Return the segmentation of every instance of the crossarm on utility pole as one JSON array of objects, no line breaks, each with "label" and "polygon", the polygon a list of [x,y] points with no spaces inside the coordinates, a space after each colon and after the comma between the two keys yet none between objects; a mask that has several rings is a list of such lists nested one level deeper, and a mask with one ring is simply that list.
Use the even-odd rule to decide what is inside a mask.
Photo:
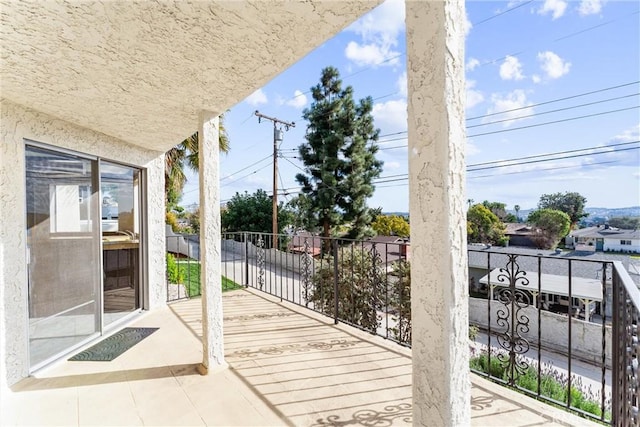
[{"label": "crossarm on utility pole", "polygon": [[263,119],[271,121],[273,124],[274,129],[273,144],[273,184],[272,207],[272,223],[273,243],[272,247],[277,250],[278,246],[278,224],[277,215],[278,211],[277,198],[277,181],[278,167],[277,163],[278,153],[278,141],[282,142],[282,129],[277,127],[279,123],[284,126],[286,131],[291,127],[295,127],[295,122],[289,122],[265,115],[256,110],[255,114],[258,118],[259,122]]}]

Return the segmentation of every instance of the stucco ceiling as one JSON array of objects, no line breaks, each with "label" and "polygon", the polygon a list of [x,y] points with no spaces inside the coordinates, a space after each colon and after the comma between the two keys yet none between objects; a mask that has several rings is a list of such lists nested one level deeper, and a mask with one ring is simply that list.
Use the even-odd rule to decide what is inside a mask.
[{"label": "stucco ceiling", "polygon": [[149,149],[165,151],[198,129],[198,111],[223,112],[260,87],[321,43],[379,4],[382,0],[362,1],[200,1],[196,2],[142,1],[26,1],[4,0],[0,2],[1,23],[0,36],[2,59],[0,79],[1,97],[14,102]]}]

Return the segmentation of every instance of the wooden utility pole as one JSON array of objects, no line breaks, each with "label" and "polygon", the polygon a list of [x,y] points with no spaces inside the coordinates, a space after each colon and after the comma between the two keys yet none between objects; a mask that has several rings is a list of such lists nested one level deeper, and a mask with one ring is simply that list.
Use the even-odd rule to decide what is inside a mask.
[{"label": "wooden utility pole", "polygon": [[[283,137],[282,126],[288,131],[290,127],[295,127],[295,122],[289,122],[265,115],[256,110],[255,114],[258,118],[259,124],[262,118],[271,121],[273,124],[274,131],[273,142],[273,184],[272,207],[272,220],[273,246],[274,250],[278,248],[278,222],[277,215],[278,211],[277,196],[277,184],[278,168],[277,164],[278,152],[278,143],[283,141]],[[279,123],[282,127],[278,128]]]}]

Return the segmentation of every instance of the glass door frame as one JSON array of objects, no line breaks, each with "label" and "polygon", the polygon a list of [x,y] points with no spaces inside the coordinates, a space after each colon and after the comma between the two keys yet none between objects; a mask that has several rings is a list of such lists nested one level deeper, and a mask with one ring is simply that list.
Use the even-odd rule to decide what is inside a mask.
[{"label": "glass door frame", "polygon": [[[97,233],[99,237],[97,246],[99,270],[98,279],[99,287],[96,302],[95,324],[96,331],[82,340],[59,352],[36,363],[31,364],[31,337],[30,328],[27,328],[26,342],[27,352],[27,363],[29,374],[33,373],[70,354],[125,323],[147,308],[148,276],[147,269],[148,265],[147,208],[147,169],[141,166],[117,161],[25,138],[23,142],[23,150],[25,162],[25,185],[26,183],[26,159],[28,147],[49,151],[63,155],[68,155],[92,162],[92,170],[91,185],[97,189],[97,208],[91,208],[92,214],[97,215],[98,227]],[[139,180],[137,196],[138,208],[137,219],[139,226],[139,248],[137,258],[139,267],[137,274],[138,285],[137,308],[111,324],[104,326],[104,270],[102,232],[102,208],[101,165],[103,161],[132,168],[139,172]],[[29,290],[31,285],[30,268],[31,259],[29,244],[26,248],[25,259],[27,266],[27,298],[29,298]],[[28,229],[26,221],[28,210],[27,199],[28,195],[26,186],[24,202],[25,234]],[[30,308],[27,304],[26,321],[30,318]]]},{"label": "glass door frame", "polygon": [[[63,356],[78,349],[102,335],[102,302],[100,292],[102,288],[101,263],[96,273],[98,277],[94,277],[95,284],[98,288],[96,290],[94,320],[94,332],[77,342],[32,364],[32,351],[31,344],[32,336],[30,327],[27,328],[27,363],[31,374],[59,359]],[[25,180],[25,186],[27,182],[27,153],[30,149],[47,151],[63,156],[69,156],[91,162],[91,181],[92,191],[90,195],[91,202],[98,206],[91,206],[88,220],[95,222],[101,215],[98,203],[99,197],[98,176],[97,171],[99,164],[98,157],[42,143],[24,138]],[[27,297],[29,301],[26,316],[29,323],[32,315],[31,306],[31,291],[34,280],[31,276],[32,252],[32,242],[27,245],[26,251],[27,271]],[[26,220],[29,213],[28,203],[29,191],[26,185],[24,204],[25,234],[30,228]],[[101,225],[97,224],[97,231],[92,224],[91,233],[96,235],[97,244],[100,244]],[[61,313],[56,313],[49,317],[56,317]],[[98,253],[95,247],[91,252]],[[68,233],[60,233],[63,235]]]},{"label": "glass door frame", "polygon": [[[129,313],[110,323],[105,326],[104,281],[105,277],[104,272],[104,242],[100,239],[101,290],[100,295],[101,314],[100,319],[101,334],[103,335],[117,327],[145,309],[146,307],[145,301],[147,285],[146,280],[146,268],[147,264],[146,249],[147,240],[146,235],[146,200],[147,170],[137,165],[130,164],[101,157],[98,157],[98,183],[100,191],[100,201],[103,197],[102,188],[102,167],[103,163],[109,163],[118,166],[126,167],[138,171],[139,175],[139,179],[137,195],[137,200],[138,212],[136,213],[139,230],[137,261],[139,267],[137,273],[137,307]],[[100,203],[100,233],[103,234],[102,219],[103,215],[102,208],[102,203]]]}]

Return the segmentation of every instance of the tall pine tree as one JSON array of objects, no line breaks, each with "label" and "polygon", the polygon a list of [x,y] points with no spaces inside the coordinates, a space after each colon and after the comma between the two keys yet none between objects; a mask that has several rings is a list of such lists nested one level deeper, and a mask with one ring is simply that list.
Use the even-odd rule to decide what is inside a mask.
[{"label": "tall pine tree", "polygon": [[322,229],[324,236],[329,237],[333,228],[347,223],[351,225],[349,238],[362,238],[366,233],[373,219],[366,202],[373,194],[374,188],[372,181],[380,175],[383,163],[376,159],[379,130],[375,128],[372,113],[372,98],[368,97],[356,103],[353,98],[353,87],[347,86],[344,90],[336,68],[328,67],[322,70],[320,83],[312,88],[313,102],[309,108],[304,110],[303,118],[308,121],[306,142],[299,147],[299,152],[305,166],[305,173],[297,174],[296,179],[302,187],[302,192],[310,200],[309,207],[310,223]]}]

